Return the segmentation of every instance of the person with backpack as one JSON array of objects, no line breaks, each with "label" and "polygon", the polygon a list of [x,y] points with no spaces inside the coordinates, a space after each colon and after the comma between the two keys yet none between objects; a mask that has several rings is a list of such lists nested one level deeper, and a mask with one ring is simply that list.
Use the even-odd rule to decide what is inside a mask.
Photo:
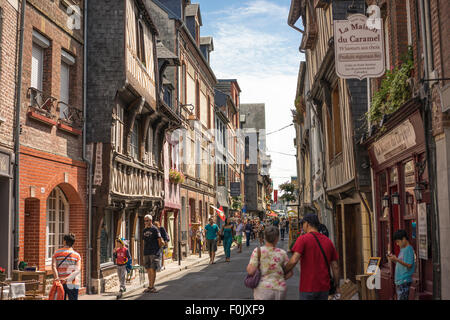
[{"label": "person with backpack", "polygon": [[131,260],[131,256],[128,249],[125,245],[125,240],[120,238],[116,239],[116,247],[113,252],[114,261],[117,266],[117,272],[120,284],[120,289],[119,293],[122,293],[126,291],[126,285],[127,265],[129,260]]},{"label": "person with backpack", "polygon": [[[300,223],[305,234],[298,237],[292,249],[293,254],[285,269],[285,273],[291,271],[299,261],[301,265],[300,282],[299,290],[300,292],[300,300],[328,300],[328,296],[335,293],[340,293],[340,288],[334,284],[338,284],[339,278],[338,254],[333,244],[329,238],[319,232],[320,223],[316,214],[308,213]],[[333,276],[331,275],[330,266],[333,271]]]},{"label": "person with backpack", "polygon": [[167,250],[168,246],[168,243],[170,240],[169,236],[167,232],[163,226],[160,226],[160,223],[156,221],[154,224],[158,229],[159,230],[164,243],[162,248],[161,249],[161,264],[160,271],[162,271],[165,269],[164,262],[164,251]]},{"label": "person with backpack", "polygon": [[60,249],[56,250],[52,258],[52,269],[55,282],[59,281],[63,285],[64,291],[64,300],[78,300],[78,292],[80,287],[81,261],[81,255],[73,249],[76,238],[74,233],[63,235],[64,247]]}]

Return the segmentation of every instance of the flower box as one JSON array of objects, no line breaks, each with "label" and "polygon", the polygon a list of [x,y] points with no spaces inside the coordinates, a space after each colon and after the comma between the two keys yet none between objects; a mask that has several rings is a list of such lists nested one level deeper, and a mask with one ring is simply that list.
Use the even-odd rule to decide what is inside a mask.
[{"label": "flower box", "polygon": [[57,124],[56,121],[52,120],[52,119],[42,115],[32,110],[28,111],[28,117],[35,120],[50,126],[53,126]]},{"label": "flower box", "polygon": [[82,131],[64,123],[60,121],[57,126],[60,130],[67,132],[74,135],[81,135],[82,133]]}]

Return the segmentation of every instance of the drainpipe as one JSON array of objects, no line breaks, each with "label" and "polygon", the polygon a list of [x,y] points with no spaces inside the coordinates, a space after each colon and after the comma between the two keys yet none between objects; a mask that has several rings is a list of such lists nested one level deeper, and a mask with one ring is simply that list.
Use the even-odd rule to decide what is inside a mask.
[{"label": "drainpipe", "polygon": [[83,31],[84,38],[84,50],[83,57],[84,55],[83,72],[83,114],[84,118],[83,127],[83,159],[88,165],[87,171],[88,173],[87,177],[88,193],[88,206],[87,210],[88,226],[87,249],[87,259],[86,263],[87,277],[87,293],[92,294],[91,272],[92,250],[92,245],[91,241],[92,237],[92,165],[91,160],[87,158],[86,151],[86,137],[87,127],[86,123],[87,101],[87,49],[88,40],[87,33],[88,4],[88,0],[85,0],[84,5],[84,33]]},{"label": "drainpipe", "polygon": [[14,235],[14,269],[18,269],[19,259],[19,223],[20,201],[20,187],[19,163],[20,155],[19,157],[20,149],[20,118],[22,99],[21,101],[22,93],[22,81],[23,59],[24,33],[26,6],[26,0],[22,0],[21,7],[20,37],[19,40],[18,81],[17,92],[16,90],[17,97],[15,127],[15,175],[14,179],[15,185],[15,205],[14,224],[15,224],[13,233]]},{"label": "drainpipe", "polygon": [[[431,110],[431,92],[428,83],[421,81],[425,92],[424,107],[422,111],[423,122],[424,121],[428,169],[429,180],[432,200],[431,199],[430,209],[432,213],[431,217],[433,230],[431,237],[432,241],[433,283],[433,298],[437,300],[441,299],[441,284],[440,255],[439,241],[440,237],[438,224],[439,220],[436,177],[435,169],[436,161],[436,148],[435,143],[431,134],[432,127]],[[420,12],[420,25],[423,44],[422,46],[424,59],[424,73],[425,79],[430,79],[430,59],[432,59],[431,52],[431,38],[430,13],[428,1],[419,0]]]}]

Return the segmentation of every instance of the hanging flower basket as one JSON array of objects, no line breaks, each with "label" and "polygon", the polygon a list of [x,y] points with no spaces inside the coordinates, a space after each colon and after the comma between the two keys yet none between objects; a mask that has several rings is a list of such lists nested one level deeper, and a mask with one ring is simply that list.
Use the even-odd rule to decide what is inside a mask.
[{"label": "hanging flower basket", "polygon": [[180,172],[176,170],[172,169],[171,169],[169,173],[169,181],[174,184],[177,184],[184,183],[185,179],[185,176]]}]

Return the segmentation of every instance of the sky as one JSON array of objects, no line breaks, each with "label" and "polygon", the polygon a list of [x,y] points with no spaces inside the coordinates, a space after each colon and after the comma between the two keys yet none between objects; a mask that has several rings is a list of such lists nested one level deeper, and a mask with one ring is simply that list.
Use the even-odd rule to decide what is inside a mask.
[{"label": "sky", "polygon": [[[192,3],[199,3],[201,12],[203,25],[200,32],[201,36],[213,36],[214,50],[211,54],[211,66],[216,75],[217,79],[237,79],[241,89],[241,103],[266,103],[266,132],[271,133],[292,123],[292,116],[291,109],[295,109],[294,105],[298,73],[300,62],[304,57],[298,50],[301,40],[301,34],[287,25],[288,16],[291,0],[193,0]],[[290,176],[296,176],[296,153],[294,145],[295,130],[292,126],[284,130],[267,136],[267,148],[272,160],[271,176],[274,184],[274,189],[278,189],[278,185],[290,180]]]}]

